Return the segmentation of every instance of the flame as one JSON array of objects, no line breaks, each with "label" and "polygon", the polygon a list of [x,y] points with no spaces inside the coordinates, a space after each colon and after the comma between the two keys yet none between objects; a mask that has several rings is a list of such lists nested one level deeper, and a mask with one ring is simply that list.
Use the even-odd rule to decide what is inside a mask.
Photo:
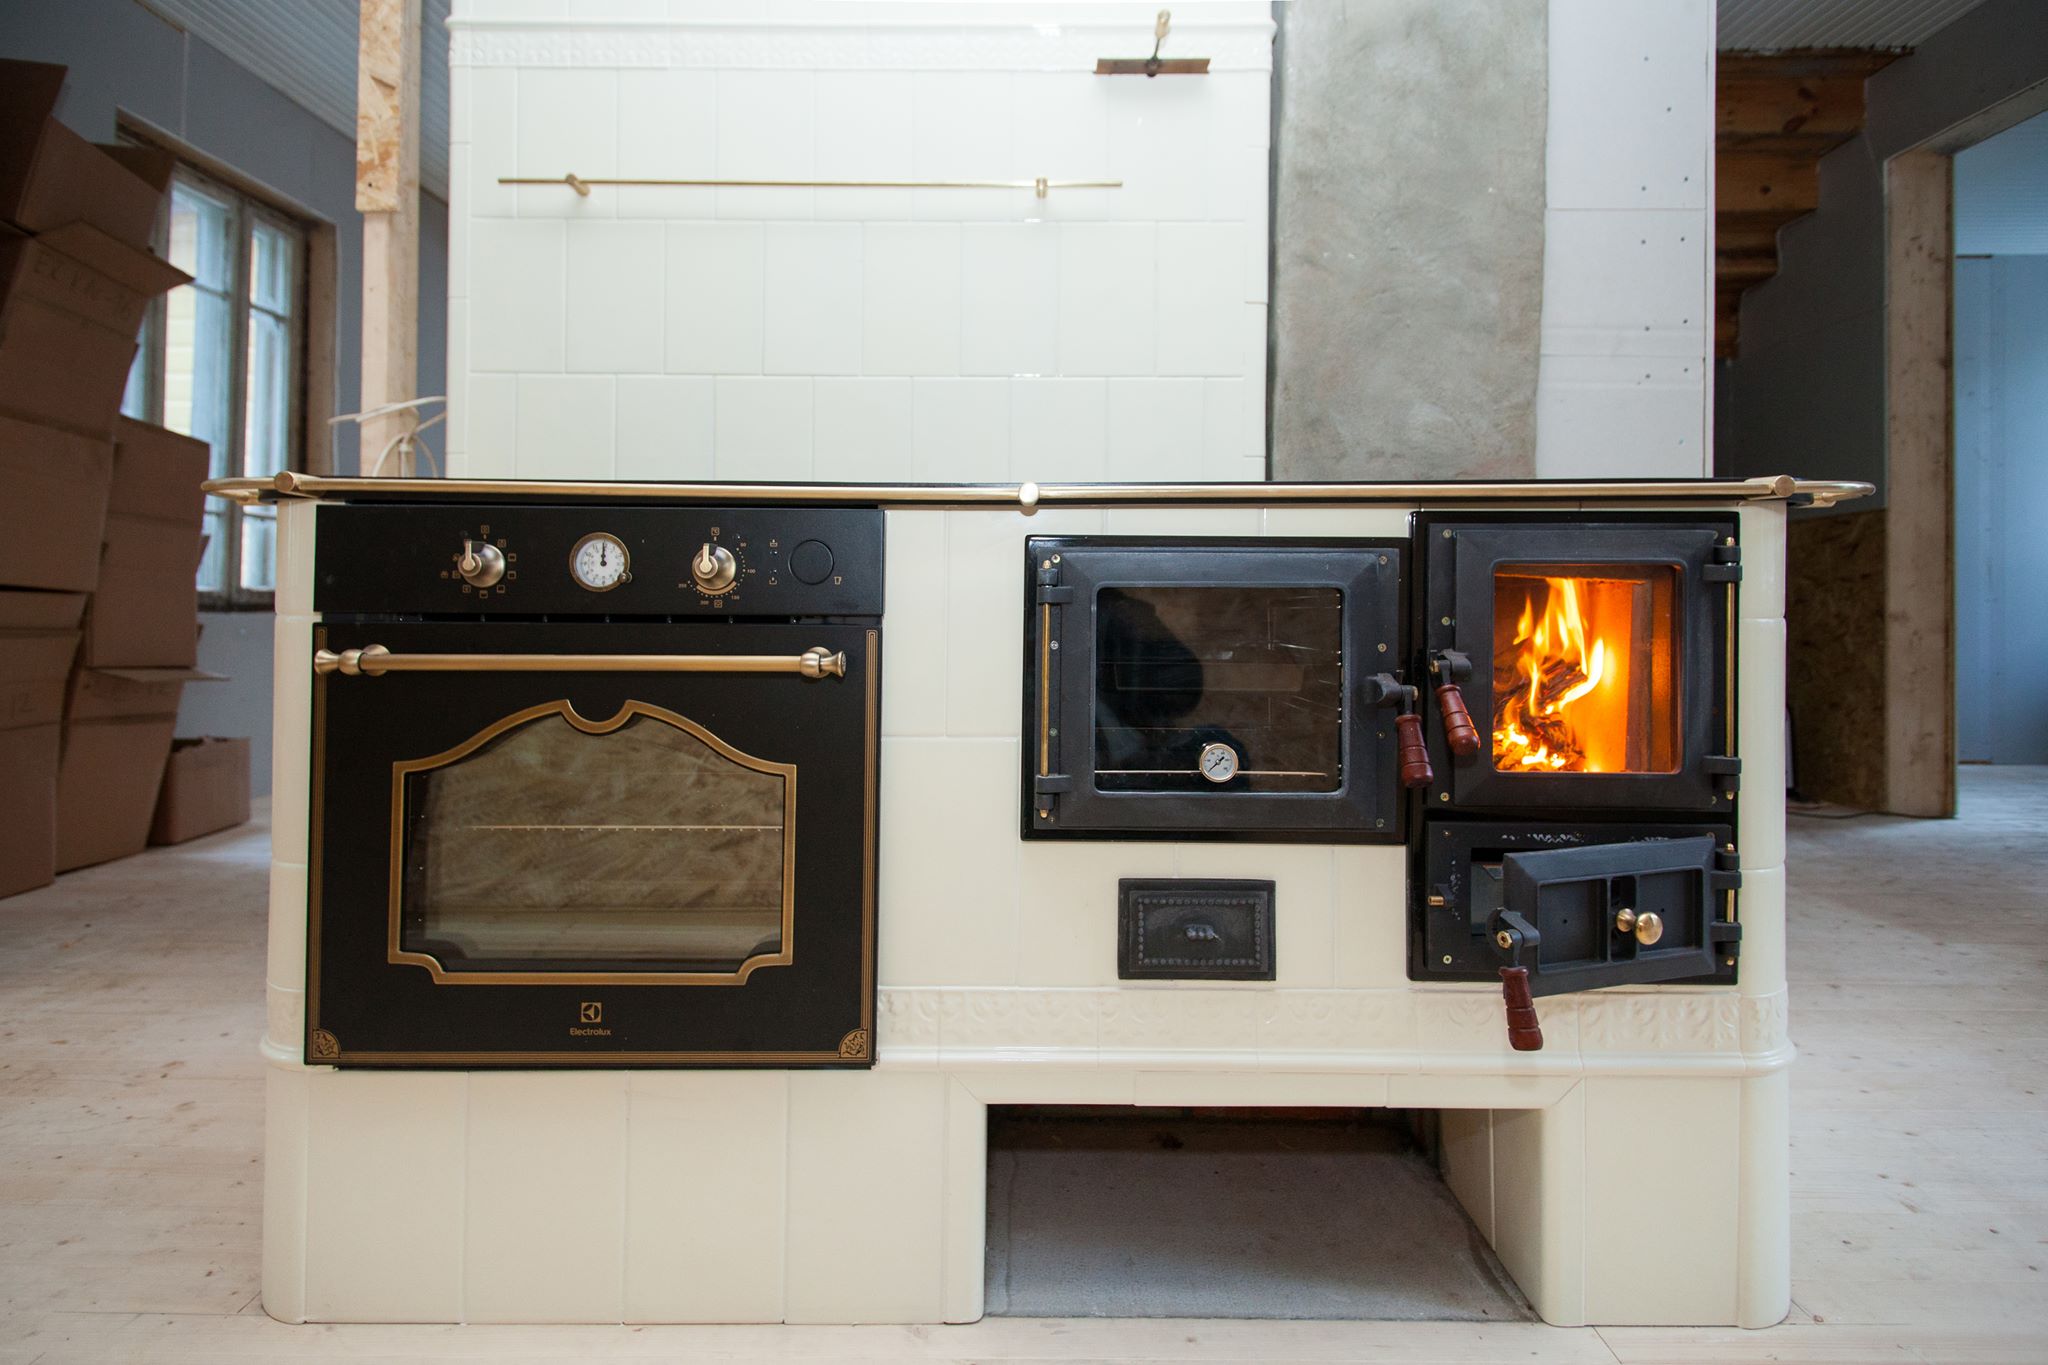
[{"label": "flame", "polygon": [[1588,739],[1595,731],[1597,703],[1574,710],[1575,704],[1597,692],[1611,677],[1609,642],[1589,630],[1577,578],[1548,577],[1528,583],[1510,649],[1497,651],[1495,725],[1492,749],[1496,768],[1511,771],[1600,772],[1604,767],[1588,755]]}]

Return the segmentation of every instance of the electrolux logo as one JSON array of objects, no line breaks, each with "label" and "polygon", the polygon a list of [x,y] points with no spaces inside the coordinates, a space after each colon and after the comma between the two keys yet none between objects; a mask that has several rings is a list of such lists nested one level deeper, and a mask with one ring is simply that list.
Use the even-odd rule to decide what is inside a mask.
[{"label": "electrolux logo", "polygon": [[[579,1006],[579,1020],[582,1025],[601,1025],[603,1008],[601,1002],[581,1002]],[[571,1037],[612,1037],[612,1029],[601,1027],[571,1026],[568,1031]]]}]

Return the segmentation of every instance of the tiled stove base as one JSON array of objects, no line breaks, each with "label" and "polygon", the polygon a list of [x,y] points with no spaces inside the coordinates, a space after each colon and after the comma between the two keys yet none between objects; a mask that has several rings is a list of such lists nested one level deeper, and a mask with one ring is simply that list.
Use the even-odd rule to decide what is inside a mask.
[{"label": "tiled stove base", "polygon": [[[285,1321],[967,1321],[982,1313],[987,1104],[1395,1106],[1442,1109],[1446,1179],[1538,1310],[1551,1323],[1769,1325],[1789,1306],[1782,794],[1782,507],[1745,505],[1739,630],[1744,940],[1739,987],[1619,990],[1541,999],[1545,1051],[1508,1051],[1496,987],[1415,986],[1405,979],[1405,868],[1399,848],[1141,844],[1021,847],[1015,833],[1016,711],[1022,623],[984,603],[1010,600],[1023,536],[1064,532],[1399,535],[1411,507],[890,512],[883,738],[881,958],[876,1070],[863,1072],[345,1072],[302,1064],[312,502],[281,505],[264,1307]],[[1116,983],[1114,882],[1131,875],[1263,876],[1278,882],[1278,980],[1202,987]],[[918,798],[936,780],[955,798],[939,807]]]}]

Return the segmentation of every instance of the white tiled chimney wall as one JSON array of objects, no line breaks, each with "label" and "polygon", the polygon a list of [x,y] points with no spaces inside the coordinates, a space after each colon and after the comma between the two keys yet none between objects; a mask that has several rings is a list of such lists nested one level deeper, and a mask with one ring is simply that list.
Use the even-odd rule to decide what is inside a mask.
[{"label": "white tiled chimney wall", "polygon": [[[1156,3],[1034,4],[671,0],[467,0],[454,10],[448,472],[471,477],[906,481],[1264,479],[1270,12],[1265,3],[1179,3],[1166,54],[1211,57],[1208,77],[1095,77],[1094,58],[1148,54]],[[500,177],[562,177],[788,180],[1122,180],[1122,189],[972,190],[772,188],[504,186]]]}]

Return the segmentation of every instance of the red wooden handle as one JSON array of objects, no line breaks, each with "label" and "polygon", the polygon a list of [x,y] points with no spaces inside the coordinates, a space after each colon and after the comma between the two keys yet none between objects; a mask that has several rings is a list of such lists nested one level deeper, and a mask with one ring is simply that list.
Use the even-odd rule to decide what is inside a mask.
[{"label": "red wooden handle", "polygon": [[1499,970],[1502,981],[1509,1040],[1512,1048],[1518,1051],[1535,1051],[1543,1048],[1543,1037],[1528,985],[1528,972],[1527,968],[1503,966]]},{"label": "red wooden handle", "polygon": [[1413,714],[1396,715],[1397,739],[1400,781],[1405,788],[1428,787],[1433,781],[1433,773],[1429,761],[1420,717]]},{"label": "red wooden handle", "polygon": [[1443,721],[1446,743],[1452,753],[1462,756],[1471,756],[1479,751],[1480,741],[1459,688],[1455,683],[1446,683],[1436,687],[1436,694]]}]

